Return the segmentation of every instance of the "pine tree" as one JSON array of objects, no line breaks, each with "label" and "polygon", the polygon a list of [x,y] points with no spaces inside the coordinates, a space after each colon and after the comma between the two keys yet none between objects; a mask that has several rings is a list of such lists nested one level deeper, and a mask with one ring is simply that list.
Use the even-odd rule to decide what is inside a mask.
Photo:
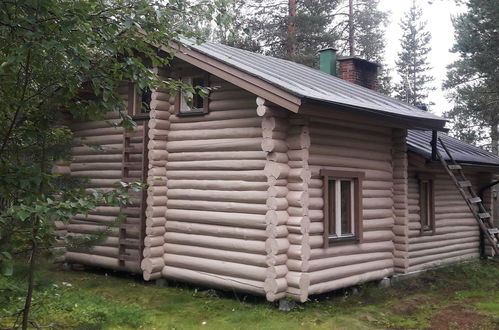
[{"label": "pine tree", "polygon": [[332,30],[331,24],[334,10],[339,0],[308,0],[296,1],[296,11],[293,10],[295,0],[282,1],[274,0],[246,0],[237,2],[240,6],[238,12],[243,14],[237,15],[233,18],[231,32],[228,39],[214,38],[219,42],[244,49],[261,52],[267,55],[288,59],[313,67],[318,65],[318,49],[333,46],[338,38]]},{"label": "pine tree", "polygon": [[454,18],[455,37],[456,41],[452,51],[460,54],[460,59],[450,65],[444,88],[452,89],[451,98],[455,104],[454,108],[445,114],[453,123],[452,132],[458,137],[473,143],[483,145],[493,152],[499,154],[499,29],[499,0],[467,0],[467,12]]},{"label": "pine tree", "polygon": [[387,13],[378,10],[379,0],[344,0],[339,6],[335,15],[334,30],[340,37],[336,44],[342,54],[353,56],[357,56],[370,61],[381,63],[383,57],[386,44],[384,36],[384,29],[387,23],[388,17]]},{"label": "pine tree", "polygon": [[431,39],[431,35],[426,29],[426,22],[422,17],[422,9],[416,5],[415,0],[413,0],[412,5],[410,9],[402,20],[400,25],[403,30],[403,35],[400,40],[402,48],[402,51],[398,53],[398,59],[396,62],[396,68],[401,80],[395,87],[396,97],[404,101],[413,105],[422,105],[427,103],[428,96],[428,92],[434,89],[430,84],[433,80],[432,76],[427,73],[430,69],[428,59],[428,55],[431,50],[429,43]]}]

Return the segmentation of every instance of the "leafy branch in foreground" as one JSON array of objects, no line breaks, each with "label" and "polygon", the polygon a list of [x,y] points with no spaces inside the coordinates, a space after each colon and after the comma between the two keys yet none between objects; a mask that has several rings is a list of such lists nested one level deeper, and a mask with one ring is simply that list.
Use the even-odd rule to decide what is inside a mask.
[{"label": "leafy branch in foreground", "polygon": [[27,329],[34,285],[33,280],[38,257],[56,238],[52,230],[53,221],[66,221],[74,214],[87,212],[98,205],[120,205],[126,202],[125,192],[130,186],[121,186],[115,191],[92,191],[83,189],[81,183],[67,183],[68,179],[51,173],[55,162],[70,159],[72,135],[66,124],[73,119],[89,120],[102,119],[109,111],[119,112],[122,119],[120,125],[129,130],[134,124],[123,110],[125,106],[117,88],[125,81],[135,82],[139,88],[175,88],[171,81],[160,81],[151,69],[156,66],[167,66],[174,53],[168,49],[160,51],[151,45],[169,45],[181,35],[195,37],[188,28],[199,20],[225,21],[224,0],[174,1],[150,0],[71,0],[19,0],[2,2],[0,7],[0,262],[5,274],[13,272],[10,266],[13,256],[29,264],[28,285],[22,317],[22,328]]}]

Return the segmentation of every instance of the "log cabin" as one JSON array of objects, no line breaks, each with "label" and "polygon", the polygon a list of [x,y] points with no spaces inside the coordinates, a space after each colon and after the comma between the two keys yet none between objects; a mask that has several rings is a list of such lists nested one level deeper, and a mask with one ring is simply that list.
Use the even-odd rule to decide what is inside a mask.
[{"label": "log cabin", "polygon": [[[64,262],[105,268],[141,274],[145,280],[170,279],[265,296],[270,301],[288,297],[303,303],[312,295],[472,258],[494,253],[486,244],[480,244],[480,230],[476,219],[434,153],[443,151],[436,137],[444,142],[477,191],[481,189],[484,202],[497,221],[498,198],[493,184],[499,173],[499,157],[445,134],[446,119],[376,92],[376,64],[355,57],[337,58],[333,49],[321,50],[320,71],[295,63],[209,42],[198,44],[182,39],[175,48],[176,56],[169,67],[154,69],[159,77],[181,79],[194,85],[211,87],[209,97],[185,96],[183,90],[172,96],[168,90],[139,91],[133,83],[124,83],[120,91],[129,113],[138,124],[132,133],[109,125],[119,119],[113,112],[103,121],[76,121],[71,123],[75,144],[72,162],[58,166],[59,171],[88,179],[88,188],[112,189],[118,181],[143,181],[148,187],[133,197],[133,204],[125,208],[99,207],[88,215],[77,215],[68,225],[58,224],[59,234],[76,236],[97,231],[114,222],[119,213],[127,215],[105,241],[87,250],[66,250]],[[89,147],[82,142],[100,143],[99,150]]]}]

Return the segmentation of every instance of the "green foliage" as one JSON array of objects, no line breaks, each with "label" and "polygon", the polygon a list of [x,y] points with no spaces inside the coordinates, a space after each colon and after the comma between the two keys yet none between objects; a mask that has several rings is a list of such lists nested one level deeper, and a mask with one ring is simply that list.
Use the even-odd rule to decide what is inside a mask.
[{"label": "green foliage", "polygon": [[[75,214],[86,214],[97,206],[106,205],[120,206],[127,204],[127,190],[144,188],[123,184],[112,191],[87,190],[82,182],[52,173],[55,162],[69,161],[73,137],[67,123],[75,119],[103,119],[107,112],[120,112],[120,125],[129,130],[135,124],[123,109],[124,104],[117,87],[125,81],[135,82],[140,89],[161,87],[175,89],[180,84],[172,80],[160,81],[151,69],[156,66],[166,66],[174,56],[168,45],[180,36],[196,37],[188,26],[200,20],[224,21],[223,0],[175,1],[143,0],[75,0],[71,1],[53,0],[18,0],[1,2],[0,12],[0,267],[6,276],[12,271],[10,255],[29,256],[31,271],[27,281],[31,283],[38,253],[46,249],[58,238],[52,233],[54,221],[66,222]],[[96,237],[86,236],[66,243],[90,245],[107,234],[105,230]],[[25,311],[29,310],[30,300],[26,299]],[[165,45],[162,51],[152,45]],[[33,288],[29,284],[27,297]],[[24,314],[23,327],[27,326]]]},{"label": "green foliage", "polygon": [[430,86],[434,78],[427,73],[430,69],[428,58],[430,50],[429,43],[432,35],[426,29],[426,22],[422,18],[422,9],[416,5],[415,0],[413,0],[411,7],[402,20],[400,25],[403,31],[401,42],[402,51],[398,53],[398,59],[396,62],[396,68],[401,80],[395,87],[396,97],[412,105],[427,105],[428,92],[436,88]]},{"label": "green foliage", "polygon": [[458,53],[460,58],[448,67],[447,80],[443,86],[451,91],[450,97],[455,103],[454,108],[445,114],[453,124],[452,133],[458,137],[470,142],[481,145],[494,153],[499,154],[499,28],[499,1],[469,0],[464,2],[468,11],[454,18],[453,22],[455,30],[455,43],[452,51]]}]

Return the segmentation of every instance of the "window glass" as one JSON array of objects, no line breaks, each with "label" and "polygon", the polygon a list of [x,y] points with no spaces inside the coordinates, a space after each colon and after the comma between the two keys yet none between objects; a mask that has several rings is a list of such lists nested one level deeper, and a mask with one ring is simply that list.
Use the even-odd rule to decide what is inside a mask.
[{"label": "window glass", "polygon": [[353,233],[351,223],[352,225],[352,215],[353,211],[352,204],[352,180],[341,180],[341,235],[352,235]]},{"label": "window glass", "polygon": [[144,88],[146,89],[142,90],[140,98],[139,97],[140,102],[139,109],[140,109],[140,113],[149,113],[150,111],[150,106],[152,95],[152,91],[148,88]]},{"label": "window glass", "polygon": [[329,223],[330,235],[335,237],[352,236],[354,233],[354,195],[353,180],[337,179],[329,179],[328,184],[329,198],[328,202],[329,216]]},{"label": "window glass", "polygon": [[[197,93],[193,93],[191,90],[182,89],[181,93],[180,102],[180,113],[187,113],[200,112],[204,111],[204,98]],[[202,87],[205,87],[205,79],[202,77],[187,77],[182,79],[183,82],[190,85],[197,91]]]}]

